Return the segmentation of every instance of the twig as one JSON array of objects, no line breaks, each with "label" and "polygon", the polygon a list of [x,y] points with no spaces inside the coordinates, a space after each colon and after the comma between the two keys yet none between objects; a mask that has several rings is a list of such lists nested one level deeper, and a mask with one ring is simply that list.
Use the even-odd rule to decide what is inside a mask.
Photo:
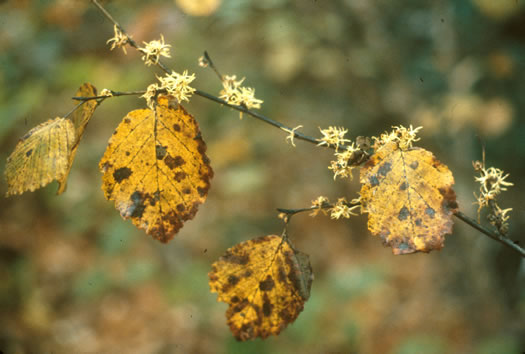
[{"label": "twig", "polygon": [[469,217],[460,211],[459,211],[454,214],[457,218],[491,238],[496,241],[497,241],[519,253],[523,257],[525,257],[525,249],[524,249],[510,239],[500,234],[489,229],[478,223],[473,219]]},{"label": "twig", "polygon": [[[215,96],[200,90],[196,90],[195,94],[199,96],[236,110],[241,112],[275,127],[292,133],[295,138],[317,145],[319,144],[319,140],[296,131],[289,127],[279,122],[258,113],[252,111],[243,106],[233,105]],[[454,215],[467,224],[493,239],[511,248],[517,252],[523,257],[525,257],[525,250],[511,240],[486,228],[461,212],[457,211]],[[129,37],[123,27],[99,4],[97,0],[91,0],[94,5],[99,9],[106,18],[119,28],[122,33],[127,35],[128,39],[128,44],[140,51],[141,50],[137,43]],[[297,213],[316,209],[320,207],[308,207],[310,208],[292,209],[278,209],[279,211],[291,216]],[[136,95],[145,91],[136,91],[132,93],[119,92],[113,92],[113,96]],[[171,73],[171,70],[159,60],[156,65],[167,73]],[[106,98],[111,96],[98,96],[94,97],[77,97],[74,99],[82,100]],[[337,147],[334,145],[321,145],[335,150]],[[344,145],[339,145],[339,148],[344,148]],[[221,77],[218,71],[215,72]],[[330,205],[325,208],[333,207]],[[209,57],[205,59],[209,60]]]},{"label": "twig", "polygon": [[115,96],[120,96],[141,95],[147,92],[145,90],[133,91],[124,92],[114,91],[110,90],[111,94],[111,96],[102,95],[98,96],[91,96],[87,97],[81,96],[76,96],[72,97],[72,99],[81,101],[85,101],[97,99],[104,99],[109,98]]},{"label": "twig", "polygon": [[[246,114],[252,117],[260,120],[275,127],[289,131],[293,130],[292,128],[262,115],[252,111],[243,106],[233,105],[215,96],[197,89],[194,94],[204,98],[229,107]],[[99,4],[97,0],[91,0],[94,5],[100,10],[106,18],[119,28],[119,30],[129,38],[128,43],[133,47],[138,50],[140,49],[136,42],[131,39],[123,27]],[[294,131],[293,133],[295,138],[317,145],[319,144],[319,140],[301,133]],[[159,60],[156,64],[166,73],[171,73],[171,70]],[[329,148],[336,149],[336,145],[322,145]],[[340,145],[339,148],[344,148],[344,145]],[[220,75],[217,70],[217,74]]]},{"label": "twig", "polygon": [[313,206],[305,208],[292,209],[278,208],[276,210],[281,213],[283,213],[290,217],[294,215],[302,212],[311,211],[317,209],[321,209],[333,207],[332,205],[329,205],[325,206],[327,207],[323,206],[321,208],[317,206]]},{"label": "twig", "polygon": [[204,51],[204,57],[208,64],[211,69],[215,72],[219,79],[219,80],[223,81],[223,77],[220,73],[217,68],[214,64],[209,55],[207,51]]}]

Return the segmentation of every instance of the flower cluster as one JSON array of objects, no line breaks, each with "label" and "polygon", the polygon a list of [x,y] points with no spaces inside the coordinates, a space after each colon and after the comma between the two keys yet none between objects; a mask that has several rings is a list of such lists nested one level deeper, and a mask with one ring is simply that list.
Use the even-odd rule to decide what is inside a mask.
[{"label": "flower cluster", "polygon": [[321,211],[325,216],[327,212],[326,212],[325,208],[330,205],[329,203],[329,199],[323,196],[319,196],[317,199],[312,201],[311,203],[312,203],[311,207],[313,208],[313,212],[309,214],[311,215],[309,216],[317,216]]},{"label": "flower cluster", "polygon": [[163,90],[167,94],[174,97],[179,103],[183,101],[189,101],[189,99],[195,91],[195,89],[189,85],[195,78],[195,74],[188,75],[188,71],[184,71],[182,74],[172,71],[172,73],[162,77],[157,77],[160,83],[161,84],[153,84],[149,85],[145,94],[141,96],[146,99],[148,107],[153,110],[154,103],[154,99],[156,96],[158,91]]},{"label": "flower cluster", "polygon": [[349,218],[352,216],[360,215],[354,211],[361,207],[360,202],[360,198],[357,198],[348,203],[345,198],[339,198],[334,205],[330,204],[328,198],[321,196],[312,201],[312,206],[313,212],[309,215],[316,216],[320,211],[326,215],[329,211],[331,219]]},{"label": "flower cluster", "polygon": [[356,147],[355,141],[351,144],[346,146],[346,148],[341,152],[336,151],[335,154],[337,160],[331,161],[331,165],[328,168],[334,172],[334,180],[339,176],[344,178],[348,177],[352,178],[352,169],[357,166],[349,164],[349,162],[353,157],[355,153],[360,151],[360,148]]},{"label": "flower cluster", "polygon": [[185,101],[189,101],[189,99],[193,94],[197,90],[189,85],[195,78],[195,74],[188,75],[187,69],[182,74],[172,71],[172,73],[167,75],[163,77],[157,77],[161,84],[160,88],[166,89],[167,93],[172,96],[180,102]]},{"label": "flower cluster", "polygon": [[489,167],[488,169],[484,168],[482,164],[478,163],[475,166],[476,170],[480,172],[480,176],[475,178],[476,182],[480,183],[480,193],[478,197],[475,193],[476,200],[476,204],[478,204],[478,220],[481,210],[485,207],[491,207],[491,212],[488,217],[490,222],[495,226],[496,226],[501,233],[505,234],[508,228],[508,224],[507,222],[510,216],[506,214],[511,211],[513,208],[501,209],[495,200],[495,197],[503,191],[506,191],[508,186],[513,186],[513,183],[506,181],[506,178],[510,175],[505,173],[500,169]]},{"label": "flower cluster", "polygon": [[353,207],[347,202],[345,198],[339,198],[335,205],[330,209],[330,215],[331,219],[340,219],[341,217],[345,218],[349,218],[353,215],[354,216],[360,215],[354,212],[354,210],[362,207],[359,203],[358,199],[352,200]]},{"label": "flower cluster", "polygon": [[407,128],[401,125],[399,126],[394,126],[392,131],[381,134],[379,138],[373,137],[375,141],[374,145],[374,149],[378,150],[377,149],[391,142],[396,142],[401,150],[405,150],[412,147],[413,143],[421,139],[417,137],[417,133],[423,128],[421,127],[413,128],[412,124]]},{"label": "flower cluster", "polygon": [[315,139],[319,142],[318,146],[326,145],[327,146],[334,145],[337,153],[340,145],[343,145],[350,142],[350,140],[344,138],[344,137],[348,131],[347,129],[330,126],[328,129],[324,129],[318,128],[323,136],[319,139]]},{"label": "flower cluster", "polygon": [[248,109],[255,108],[259,109],[263,101],[255,98],[255,89],[248,87],[241,86],[245,78],[240,79],[242,80],[237,80],[236,75],[231,76],[225,75],[222,80],[223,88],[220,92],[220,96],[219,97],[228,103],[234,105],[243,106]]},{"label": "flower cluster", "polygon": [[158,64],[160,57],[165,57],[169,58],[171,57],[170,53],[170,49],[171,45],[164,43],[164,38],[161,33],[161,40],[155,40],[148,42],[143,42],[145,46],[138,49],[143,53],[142,59],[147,66],[154,65]]},{"label": "flower cluster", "polygon": [[127,54],[126,48],[125,45],[129,42],[131,37],[121,31],[119,27],[116,25],[114,25],[114,37],[110,38],[106,43],[111,45],[110,50],[112,50],[116,48],[122,48],[125,54]]}]

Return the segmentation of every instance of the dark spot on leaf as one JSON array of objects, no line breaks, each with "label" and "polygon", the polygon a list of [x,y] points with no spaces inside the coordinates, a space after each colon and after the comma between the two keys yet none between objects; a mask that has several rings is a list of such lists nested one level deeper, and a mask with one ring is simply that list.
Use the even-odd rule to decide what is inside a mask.
[{"label": "dark spot on leaf", "polygon": [[399,212],[398,217],[398,219],[402,221],[407,219],[410,214],[408,208],[407,209],[404,205]]},{"label": "dark spot on leaf", "polygon": [[182,212],[186,209],[185,208],[183,204],[181,203],[176,206],[177,211]]},{"label": "dark spot on leaf", "polygon": [[270,316],[272,312],[273,306],[267,297],[264,300],[263,306],[262,311],[263,309],[263,315],[267,317],[269,317]]},{"label": "dark spot on leaf", "polygon": [[425,213],[431,217],[432,219],[435,215],[435,210],[429,207],[428,206],[425,210]]},{"label": "dark spot on leaf", "polygon": [[288,309],[284,308],[279,312],[279,317],[286,323],[290,323],[293,319]]},{"label": "dark spot on leaf", "polygon": [[117,134],[117,130],[113,130],[115,131],[111,134],[116,135]]},{"label": "dark spot on leaf", "polygon": [[286,282],[286,274],[283,266],[281,265],[278,270],[278,281],[283,284]]},{"label": "dark spot on leaf", "polygon": [[389,162],[385,162],[384,164],[379,167],[378,171],[378,175],[385,177],[391,170],[391,163]]},{"label": "dark spot on leaf", "polygon": [[189,194],[191,193],[191,189],[187,187],[185,187],[182,191],[183,194]]},{"label": "dark spot on leaf", "polygon": [[238,277],[234,275],[230,275],[228,278],[228,282],[231,286],[235,286],[239,281],[239,278]]},{"label": "dark spot on leaf", "polygon": [[179,171],[175,173],[175,180],[178,182],[182,181],[183,179],[187,177],[187,174],[186,173],[182,171]]},{"label": "dark spot on leaf", "polygon": [[221,258],[225,261],[230,263],[244,265],[248,264],[249,260],[250,259],[248,254],[237,255],[230,253],[232,252],[228,252]]},{"label": "dark spot on leaf", "polygon": [[399,190],[400,190],[402,191],[407,189],[408,188],[408,184],[405,182],[404,182],[400,185]]},{"label": "dark spot on leaf", "polygon": [[[197,147],[197,151],[202,155],[204,155],[207,149],[206,150],[206,146],[202,140],[200,140],[198,145]],[[204,162],[207,163],[209,162],[209,160],[205,155],[204,157]]]},{"label": "dark spot on leaf", "polygon": [[237,313],[243,310],[249,303],[247,299],[243,299],[242,301],[232,308],[232,311],[235,313]]},{"label": "dark spot on leaf", "polygon": [[166,148],[160,145],[156,145],[156,158],[157,160],[161,160],[165,157],[167,153]]},{"label": "dark spot on leaf", "polygon": [[376,175],[373,175],[369,178],[371,186],[374,187],[378,185],[379,185],[379,181]]},{"label": "dark spot on leaf", "polygon": [[128,151],[125,152],[126,156],[130,156],[130,152]]},{"label": "dark spot on leaf", "polygon": [[445,188],[439,188],[439,192],[443,197],[442,207],[446,213],[450,211],[454,212],[457,210],[458,206],[456,199],[456,195],[453,189],[449,187]]},{"label": "dark spot on leaf", "polygon": [[207,191],[207,189],[201,187],[197,187],[197,190],[200,196],[203,197],[206,195]]},{"label": "dark spot on leaf", "polygon": [[143,193],[139,191],[136,191],[131,195],[130,200],[131,200],[133,204],[128,208],[128,213],[131,217],[136,218],[141,218],[143,214],[146,207],[144,204],[145,199],[146,199]]},{"label": "dark spot on leaf", "polygon": [[418,166],[418,161],[416,161],[412,162],[409,166],[411,168],[415,170]]},{"label": "dark spot on leaf", "polygon": [[243,275],[243,277],[248,278],[252,275],[252,271],[250,270],[246,270]]},{"label": "dark spot on leaf", "polygon": [[262,291],[270,291],[274,288],[275,284],[273,279],[269,274],[264,281],[259,282],[259,289]]},{"label": "dark spot on leaf", "polygon": [[401,243],[396,247],[400,250],[404,251],[409,249],[411,247],[406,243]]},{"label": "dark spot on leaf", "polygon": [[179,124],[173,124],[173,129],[178,132],[180,132],[181,129]]},{"label": "dark spot on leaf", "polygon": [[421,226],[422,222],[421,218],[417,218],[415,221],[416,226]]},{"label": "dark spot on leaf", "polygon": [[125,118],[124,121],[124,123],[128,124],[132,121],[128,118]]},{"label": "dark spot on leaf", "polygon": [[163,161],[170,169],[174,169],[184,164],[186,164],[185,163],[184,159],[180,156],[176,156],[174,159],[171,155],[168,154]]},{"label": "dark spot on leaf", "polygon": [[113,176],[116,182],[119,183],[128,178],[132,175],[132,172],[130,168],[126,167],[123,167],[118,169],[113,172]]},{"label": "dark spot on leaf", "polygon": [[156,191],[153,196],[149,201],[151,206],[157,205],[156,204],[156,202],[160,200],[160,191]]},{"label": "dark spot on leaf", "polygon": [[29,157],[32,153],[33,149],[31,149],[26,152],[26,157]]},{"label": "dark spot on leaf", "polygon": [[229,300],[233,303],[236,303],[240,301],[239,297],[238,296],[234,296]]}]

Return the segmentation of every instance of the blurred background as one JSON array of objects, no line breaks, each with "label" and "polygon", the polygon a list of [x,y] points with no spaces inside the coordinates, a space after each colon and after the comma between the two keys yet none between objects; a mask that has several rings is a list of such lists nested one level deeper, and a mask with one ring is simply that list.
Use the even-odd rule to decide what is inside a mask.
[{"label": "blurred background", "polygon": [[[319,196],[355,198],[359,179],[334,181],[328,167],[332,152],[297,140],[295,149],[285,141],[285,133],[199,97],[195,96],[186,107],[198,119],[215,173],[208,200],[170,243],[164,246],[120,218],[112,203],[104,200],[97,164],[115,127],[128,111],[144,107],[144,100],[132,96],[107,100],[96,110],[78,150],[65,194],[56,198],[56,184],[21,196],[0,199],[0,350],[4,353],[451,353],[520,353],[525,351],[525,264],[516,254],[457,220],[443,251],[396,257],[366,230],[366,215],[341,221],[301,214],[293,218],[289,231],[296,247],[310,256],[315,275],[311,296],[298,320],[276,337],[244,343],[235,342],[225,322],[225,305],[209,292],[207,275],[211,264],[233,244],[267,234],[280,234],[283,226],[274,209],[304,207]],[[376,135],[397,124],[422,126],[420,146],[430,150],[454,172],[459,205],[464,213],[476,218],[473,160],[481,159],[482,141],[486,147],[487,165],[504,169],[516,185],[499,199],[502,208],[512,208],[509,236],[524,245],[525,105],[525,2],[521,0],[333,0],[209,0],[117,1],[102,2],[138,43],[160,38],[160,32],[172,47],[172,58],[165,62],[174,70],[196,72],[196,88],[218,95],[221,86],[211,69],[199,68],[197,60],[207,49],[222,73],[246,77],[245,84],[256,88],[256,97],[265,101],[260,112],[292,127],[303,125],[302,133],[319,137],[318,127],[345,126],[350,137]],[[154,82],[156,69],[144,67],[136,51],[110,50],[106,42],[113,34],[113,27],[87,0],[5,0],[0,3],[0,173],[20,137],[37,124],[68,113],[74,105],[71,98],[81,83],[90,82],[100,89],[139,90]],[[6,183],[2,180],[0,194],[6,193]]]}]

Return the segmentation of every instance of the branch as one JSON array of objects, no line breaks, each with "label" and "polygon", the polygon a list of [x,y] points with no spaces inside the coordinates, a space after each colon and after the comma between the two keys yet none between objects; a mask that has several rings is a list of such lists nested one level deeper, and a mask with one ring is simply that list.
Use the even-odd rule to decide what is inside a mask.
[{"label": "branch", "polygon": [[[292,128],[265,116],[252,111],[243,106],[233,105],[211,94],[196,89],[195,94],[204,98],[229,107],[278,128],[291,133]],[[99,4],[97,0],[91,0],[93,4],[97,7],[108,20],[118,27],[120,31],[128,37],[128,44],[134,48],[140,51],[140,48],[135,41],[131,39],[123,27]],[[319,140],[296,131],[293,131],[293,137],[316,145],[319,145]],[[168,74],[172,72],[168,67],[159,60],[157,63],[158,67]],[[337,146],[333,145],[322,145],[335,150]],[[340,145],[339,148],[344,148],[344,145]],[[211,61],[208,56],[206,59]]]},{"label": "branch", "polygon": [[[298,139],[317,145],[319,144],[319,140],[296,131],[290,127],[263,115],[252,111],[243,106],[233,105],[215,96],[200,90],[196,90],[195,94],[201,97],[231,108],[248,115],[263,122],[280,129],[288,132]],[[523,257],[525,257],[525,250],[511,240],[504,236],[490,230],[478,223],[473,219],[459,211],[454,214],[457,218],[491,238],[518,252]],[[106,9],[99,4],[97,0],[91,0],[94,5],[99,9],[106,18],[119,28],[120,31],[128,37],[128,44],[137,50],[141,51],[141,49],[134,40],[129,37],[124,29],[109,13]],[[291,216],[298,213],[315,209],[319,207],[310,208],[292,209],[278,209],[279,211]],[[145,91],[125,92],[112,92],[114,96],[118,96],[142,94]],[[159,60],[156,65],[166,73],[173,72]],[[112,96],[98,96],[94,97],[74,97],[78,100],[83,100],[107,98]],[[335,150],[337,147],[334,145],[321,145]],[[345,145],[340,144],[339,147],[344,149]],[[220,78],[220,73],[215,69],[216,73]],[[208,56],[205,58],[211,62],[211,60]],[[334,206],[325,206],[328,208]]]},{"label": "branch", "polygon": [[525,249],[521,248],[518,244],[514,242],[509,238],[491,230],[478,223],[473,219],[469,217],[460,211],[453,214],[459,219],[467,224],[472,227],[486,235],[494,240],[499,242],[508,247],[519,253],[523,257],[525,258]]}]

